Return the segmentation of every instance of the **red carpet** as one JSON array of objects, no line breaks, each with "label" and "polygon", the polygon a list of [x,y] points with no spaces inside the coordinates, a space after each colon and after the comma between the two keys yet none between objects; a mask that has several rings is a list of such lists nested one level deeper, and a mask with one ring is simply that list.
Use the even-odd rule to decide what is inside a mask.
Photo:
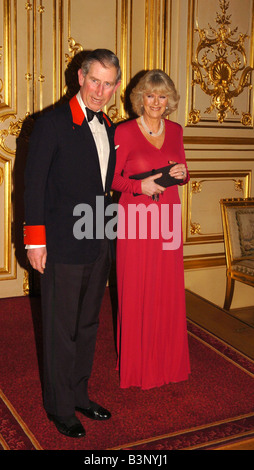
[{"label": "red carpet", "polygon": [[[88,435],[84,439],[74,440],[61,435],[47,419],[42,404],[40,377],[41,354],[40,317],[39,298],[0,299],[0,327],[1,335],[0,358],[0,449],[21,450],[41,449],[46,450],[92,450],[105,449],[158,450],[207,449],[239,439],[254,436],[254,363],[250,360],[227,345],[188,321],[189,340],[192,374],[187,382],[165,386],[153,390],[143,391],[135,388],[124,390],[118,388],[118,374],[115,368],[116,355],[115,355],[110,296],[107,288],[103,304],[93,373],[90,382],[90,397],[112,411],[112,420],[101,423],[91,421],[79,415]],[[32,310],[30,305],[32,299]]]}]

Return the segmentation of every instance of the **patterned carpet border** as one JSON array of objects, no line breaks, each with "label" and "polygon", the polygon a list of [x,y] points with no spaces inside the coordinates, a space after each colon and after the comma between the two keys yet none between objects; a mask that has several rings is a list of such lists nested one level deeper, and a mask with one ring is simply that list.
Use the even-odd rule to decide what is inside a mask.
[{"label": "patterned carpet border", "polygon": [[182,450],[203,450],[221,446],[230,442],[236,442],[248,437],[254,437],[254,414],[244,416],[229,420],[191,429],[170,434],[169,435],[159,436],[154,439],[141,441],[123,446],[113,448],[112,450],[135,450],[148,451],[153,450],[162,451],[167,450],[171,451]]},{"label": "patterned carpet border", "polygon": [[[213,423],[199,427],[193,428],[188,430],[184,430],[150,439],[127,444],[124,446],[115,447],[111,450],[137,450],[146,451],[155,450],[160,451],[171,450],[207,450],[219,447],[228,443],[237,442],[247,438],[254,438],[254,413],[240,416],[224,421]],[[205,344],[229,361],[252,377],[254,377],[254,361],[249,358],[198,325],[188,319],[188,334],[193,336],[198,340]]]},{"label": "patterned carpet border", "polygon": [[0,450],[42,450],[40,445],[34,436],[6,397],[0,388]]},{"label": "patterned carpet border", "polygon": [[[233,417],[229,419],[208,424],[188,429],[184,429],[148,439],[127,443],[118,447],[113,447],[107,450],[144,451],[197,450],[207,450],[219,447],[229,443],[242,441],[247,438],[254,438],[254,413],[251,413]],[[43,449],[33,434],[4,394],[0,388],[0,450],[43,450]],[[250,376],[254,378],[254,361],[244,355],[220,339],[193,322],[188,320],[188,334],[215,351],[227,360],[242,370]]]},{"label": "patterned carpet border", "polygon": [[188,319],[188,333],[211,348],[238,367],[251,376],[254,377],[254,361],[250,358],[240,352],[222,340],[193,322]]}]

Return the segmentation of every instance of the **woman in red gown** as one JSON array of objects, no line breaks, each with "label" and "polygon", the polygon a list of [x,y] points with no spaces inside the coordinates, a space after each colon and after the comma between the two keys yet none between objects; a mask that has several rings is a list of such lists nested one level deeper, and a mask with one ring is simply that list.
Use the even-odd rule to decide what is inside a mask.
[{"label": "woman in red gown", "polygon": [[116,130],[115,143],[118,147],[116,168],[112,188],[122,193],[119,202],[117,251],[118,323],[117,337],[118,361],[121,388],[137,386],[145,390],[165,384],[187,380],[190,370],[186,323],[183,257],[180,203],[177,184],[166,188],[156,183],[156,178],[161,175],[150,176],[141,180],[130,179],[130,176],[164,167],[173,162],[177,163],[170,171],[170,175],[185,184],[189,178],[184,152],[181,126],[163,118],[177,108],[179,98],[171,79],[162,70],[153,70],[145,74],[131,94],[132,107],[139,117],[119,125]]}]

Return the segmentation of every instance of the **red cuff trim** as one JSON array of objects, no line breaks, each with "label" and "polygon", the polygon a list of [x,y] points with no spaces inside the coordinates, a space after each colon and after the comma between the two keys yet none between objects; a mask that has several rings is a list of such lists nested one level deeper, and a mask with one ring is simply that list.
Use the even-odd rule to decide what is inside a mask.
[{"label": "red cuff trim", "polygon": [[24,225],[23,231],[24,237],[24,244],[31,245],[45,245],[46,243],[46,232],[45,227],[44,225],[28,226]]}]

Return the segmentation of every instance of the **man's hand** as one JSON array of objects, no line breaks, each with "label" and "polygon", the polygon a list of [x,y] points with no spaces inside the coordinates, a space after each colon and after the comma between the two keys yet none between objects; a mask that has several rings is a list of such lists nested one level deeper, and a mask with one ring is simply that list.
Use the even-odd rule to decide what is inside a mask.
[{"label": "man's hand", "polygon": [[46,247],[39,247],[37,248],[32,248],[27,250],[27,256],[32,267],[38,271],[43,275],[46,264],[47,252]]}]

